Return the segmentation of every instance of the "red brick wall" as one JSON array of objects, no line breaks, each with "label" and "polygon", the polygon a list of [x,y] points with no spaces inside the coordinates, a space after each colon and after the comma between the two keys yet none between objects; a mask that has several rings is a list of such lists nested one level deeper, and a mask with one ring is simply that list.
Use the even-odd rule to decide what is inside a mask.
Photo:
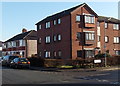
[{"label": "red brick wall", "polygon": [[[47,50],[45,51],[50,51],[51,53],[51,59],[53,56],[53,51],[57,51],[57,53],[60,49],[62,52],[62,58],[66,59],[71,58],[70,49],[70,15],[66,16],[65,16],[59,19],[61,19],[61,24],[53,25],[53,21],[50,21],[51,24],[50,27],[51,25],[50,29],[45,29],[45,23],[41,23],[42,27],[42,29],[38,30],[38,35],[37,33],[38,37],[38,40],[41,36],[42,42],[40,45],[38,42],[38,55],[39,57],[39,52],[43,53],[42,54],[41,58],[42,57],[44,57],[44,51]],[[60,34],[62,35],[62,40],[58,42],[53,42],[53,37],[54,33],[55,35]],[[45,36],[47,36],[48,34],[51,38],[51,40],[50,44],[45,44]]]}]

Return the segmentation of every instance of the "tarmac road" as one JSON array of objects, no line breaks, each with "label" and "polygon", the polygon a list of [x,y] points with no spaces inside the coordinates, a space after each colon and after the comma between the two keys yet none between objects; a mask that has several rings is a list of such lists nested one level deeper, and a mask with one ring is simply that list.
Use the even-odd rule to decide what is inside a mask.
[{"label": "tarmac road", "polygon": [[101,70],[95,71],[71,71],[73,70],[67,71],[60,71],[62,72],[58,71],[59,72],[51,71],[42,71],[38,70],[22,69],[13,69],[5,67],[2,68],[0,65],[0,69],[2,70],[2,84],[76,84],[74,83],[81,84],[120,84],[119,80],[120,74],[119,75],[120,70],[111,70],[99,71]]}]

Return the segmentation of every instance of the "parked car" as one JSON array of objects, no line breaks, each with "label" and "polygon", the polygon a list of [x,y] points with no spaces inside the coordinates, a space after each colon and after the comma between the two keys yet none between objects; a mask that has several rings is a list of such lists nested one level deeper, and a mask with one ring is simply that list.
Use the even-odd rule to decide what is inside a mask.
[{"label": "parked car", "polygon": [[8,56],[3,56],[2,63],[3,66],[9,66],[11,61],[16,58],[18,58],[18,56],[6,55]]},{"label": "parked car", "polygon": [[10,64],[10,67],[17,68],[24,68],[22,67],[30,68],[30,63],[27,58],[16,58],[12,60]]}]

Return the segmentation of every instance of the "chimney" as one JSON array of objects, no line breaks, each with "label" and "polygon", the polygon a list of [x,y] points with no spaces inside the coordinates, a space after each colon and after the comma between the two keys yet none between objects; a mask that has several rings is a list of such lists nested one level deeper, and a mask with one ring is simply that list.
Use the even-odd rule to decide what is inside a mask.
[{"label": "chimney", "polygon": [[22,34],[23,33],[27,32],[27,29],[23,28],[22,30]]}]

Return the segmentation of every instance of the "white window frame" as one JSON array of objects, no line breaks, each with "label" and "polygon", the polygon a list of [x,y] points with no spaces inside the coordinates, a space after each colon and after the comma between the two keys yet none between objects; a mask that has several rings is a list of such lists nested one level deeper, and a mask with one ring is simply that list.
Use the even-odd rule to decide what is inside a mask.
[{"label": "white window frame", "polygon": [[80,15],[76,15],[76,21],[79,22],[82,20],[80,18],[82,17]]},{"label": "white window frame", "polygon": [[114,37],[114,43],[120,43],[120,38],[118,37]]},{"label": "white window frame", "polygon": [[119,24],[113,24],[113,29],[115,30],[119,30]]},{"label": "white window frame", "polygon": [[85,15],[85,23],[94,24],[95,22],[95,16],[91,15]]},{"label": "white window frame", "polygon": [[53,39],[54,42],[57,41],[57,36],[55,35],[54,34]]},{"label": "white window frame", "polygon": [[50,28],[50,22],[46,22],[46,28]]},{"label": "white window frame", "polygon": [[46,36],[45,39],[45,43],[50,43],[50,36]]},{"label": "white window frame", "polygon": [[104,26],[105,24],[105,28],[108,28],[108,23],[105,22]]},{"label": "white window frame", "polygon": [[49,58],[50,56],[50,51],[45,51],[45,58]]},{"label": "white window frame", "polygon": [[105,36],[105,40],[104,38],[105,43],[109,42],[109,37],[107,36]]},{"label": "white window frame", "polygon": [[57,23],[57,21],[55,20],[53,22],[55,26]]},{"label": "white window frame", "polygon": [[39,25],[39,29],[42,29],[42,25]]},{"label": "white window frame", "polygon": [[59,42],[62,38],[60,34],[58,36],[58,40]]},{"label": "white window frame", "polygon": [[58,24],[61,24],[61,19],[59,17],[58,21]]},{"label": "white window frame", "polygon": [[93,33],[85,33],[86,40],[91,40],[91,41],[95,39],[95,34]]}]

